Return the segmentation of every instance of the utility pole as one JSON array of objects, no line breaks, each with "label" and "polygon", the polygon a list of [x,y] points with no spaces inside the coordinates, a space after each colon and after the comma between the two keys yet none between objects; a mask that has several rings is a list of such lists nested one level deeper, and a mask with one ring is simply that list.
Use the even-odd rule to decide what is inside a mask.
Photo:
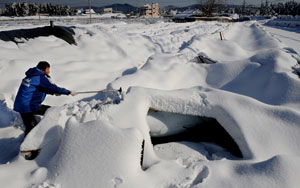
[{"label": "utility pole", "polygon": [[245,15],[246,3],[246,1],[245,0],[243,1],[242,10],[242,15]]},{"label": "utility pole", "polygon": [[89,8],[90,20],[90,25],[92,23],[91,18],[91,0],[88,0],[89,4]]},{"label": "utility pole", "polygon": [[41,3],[38,7],[38,12],[39,20],[39,24],[41,24],[41,19],[40,15]]},{"label": "utility pole", "polygon": [[139,2],[140,1],[136,0],[136,15],[139,16]]}]

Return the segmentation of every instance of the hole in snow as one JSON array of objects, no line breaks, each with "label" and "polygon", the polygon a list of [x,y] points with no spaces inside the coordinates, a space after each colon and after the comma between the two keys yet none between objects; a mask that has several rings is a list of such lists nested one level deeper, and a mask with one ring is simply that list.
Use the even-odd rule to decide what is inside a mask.
[{"label": "hole in snow", "polygon": [[147,121],[150,129],[151,138],[153,145],[174,142],[188,141],[191,142],[207,142],[216,144],[222,147],[235,156],[241,158],[243,157],[241,152],[237,144],[234,140],[229,134],[216,119],[212,118],[187,115],[149,110],[147,117]]},{"label": "hole in snow", "polygon": [[195,57],[195,58],[190,61],[193,62],[200,64],[214,64],[217,62],[213,60],[208,57],[204,54],[199,54],[199,55]]}]

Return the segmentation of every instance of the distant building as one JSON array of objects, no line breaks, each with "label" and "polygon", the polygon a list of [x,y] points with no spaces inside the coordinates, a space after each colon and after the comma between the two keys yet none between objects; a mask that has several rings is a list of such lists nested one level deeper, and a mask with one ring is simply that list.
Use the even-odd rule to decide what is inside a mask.
[{"label": "distant building", "polygon": [[148,4],[143,5],[140,9],[140,16],[148,18],[156,18],[160,17],[160,8],[158,3],[154,3],[150,5]]},{"label": "distant building", "polygon": [[84,12],[86,14],[95,14],[96,12],[92,9],[85,9]]},{"label": "distant building", "polygon": [[194,10],[187,10],[185,11],[184,11],[173,16],[172,20],[175,22],[179,23],[184,22],[195,21],[195,18],[194,20],[193,16],[195,12]]},{"label": "distant building", "polygon": [[113,9],[111,8],[104,8],[103,11],[104,14],[111,13],[113,13]]},{"label": "distant building", "polygon": [[74,11],[76,15],[81,15],[83,13],[83,9],[77,9],[75,10]]},{"label": "distant building", "polygon": [[116,19],[123,19],[127,18],[125,14],[119,13],[113,13],[115,14],[111,16],[111,18]]},{"label": "distant building", "polygon": [[161,16],[168,17],[172,17],[176,15],[178,11],[176,10],[169,10],[163,9],[165,10],[161,10]]}]

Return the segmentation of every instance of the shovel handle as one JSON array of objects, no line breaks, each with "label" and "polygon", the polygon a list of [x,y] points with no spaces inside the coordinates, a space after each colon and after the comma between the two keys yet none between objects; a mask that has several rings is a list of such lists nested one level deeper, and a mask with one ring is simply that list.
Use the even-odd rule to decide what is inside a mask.
[{"label": "shovel handle", "polygon": [[85,91],[83,92],[77,92],[77,94],[81,94],[94,93],[100,93],[104,91]]},{"label": "shovel handle", "polygon": [[121,86],[119,90],[103,90],[95,91],[91,91],[77,92],[77,94],[82,94],[95,93],[100,93],[108,91],[117,91],[121,93],[122,91],[122,89]]}]

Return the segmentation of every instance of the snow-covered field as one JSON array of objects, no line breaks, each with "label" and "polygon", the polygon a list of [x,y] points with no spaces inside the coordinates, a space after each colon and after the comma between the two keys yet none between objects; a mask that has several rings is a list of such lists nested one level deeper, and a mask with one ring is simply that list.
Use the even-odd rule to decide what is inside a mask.
[{"label": "snow-covered field", "polygon": [[292,27],[300,27],[300,16],[279,16],[277,17],[272,19],[268,21],[268,25],[283,27],[289,28]]},{"label": "snow-covered field", "polygon": [[[53,36],[25,40],[17,45],[13,42],[0,41],[0,185],[5,188],[92,188],[96,187],[157,188],[221,187],[230,188],[236,187],[291,188],[299,187],[300,161],[300,77],[290,68],[300,62],[300,29],[291,31],[264,25],[257,21],[238,23],[200,22],[178,24],[159,22],[151,24],[117,22],[108,24],[74,25],[76,45],[70,45],[65,41]],[[26,70],[42,60],[50,62],[52,79],[58,86],[77,91],[100,90],[105,88],[105,93],[70,96],[48,96],[44,103],[53,106],[24,140],[22,121],[18,113],[12,110],[14,98]],[[186,122],[198,122],[199,136],[202,131],[199,117],[208,117],[216,119],[237,144],[243,156],[239,158],[220,146],[212,143],[183,141],[152,145],[150,137],[161,136],[185,129],[182,124]],[[41,149],[41,154],[34,160],[27,162],[19,152],[20,148],[24,150]],[[38,27],[29,24],[25,25],[0,24],[0,32]],[[165,113],[169,123],[165,124],[150,116],[149,106]],[[200,62],[199,56],[208,58],[211,64]],[[110,90],[123,88],[123,94]],[[219,40],[221,31],[226,40]],[[142,163],[141,156],[143,139],[144,145]]]}]

